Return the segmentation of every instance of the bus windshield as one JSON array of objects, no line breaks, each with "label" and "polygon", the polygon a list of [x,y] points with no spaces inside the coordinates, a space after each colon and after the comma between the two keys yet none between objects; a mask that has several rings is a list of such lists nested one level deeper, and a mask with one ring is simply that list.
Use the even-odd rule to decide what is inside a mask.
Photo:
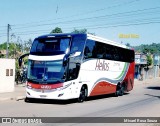
[{"label": "bus windshield", "polygon": [[62,60],[50,61],[39,61],[29,60],[28,63],[28,80],[39,83],[56,83],[63,82],[64,70],[64,68],[62,64]]},{"label": "bus windshield", "polygon": [[69,47],[70,38],[42,38],[40,39],[35,39],[32,45],[32,47],[30,53],[30,54],[37,55],[51,55],[64,54],[68,51],[67,50]]}]

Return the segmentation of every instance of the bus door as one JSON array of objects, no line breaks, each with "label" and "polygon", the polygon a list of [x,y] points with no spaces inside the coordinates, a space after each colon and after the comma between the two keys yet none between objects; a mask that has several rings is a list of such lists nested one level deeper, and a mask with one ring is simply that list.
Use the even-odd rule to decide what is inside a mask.
[{"label": "bus door", "polygon": [[71,46],[70,51],[70,53],[68,61],[68,80],[72,80],[77,78],[79,73],[81,61],[82,60],[82,56],[85,43],[85,37],[83,36],[77,36],[73,37]]}]

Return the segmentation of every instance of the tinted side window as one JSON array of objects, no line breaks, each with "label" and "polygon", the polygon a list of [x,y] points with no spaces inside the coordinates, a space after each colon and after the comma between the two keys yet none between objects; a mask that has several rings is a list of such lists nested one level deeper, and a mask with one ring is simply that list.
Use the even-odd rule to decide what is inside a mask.
[{"label": "tinted side window", "polygon": [[105,48],[105,44],[104,43],[96,42],[97,56],[97,58],[102,58],[103,59],[104,58]]},{"label": "tinted side window", "polygon": [[111,45],[99,42],[97,42],[92,40],[88,40],[87,39],[85,48],[84,53],[84,55],[86,59],[89,58],[93,58],[104,59],[117,61],[126,62],[134,62],[134,51],[132,50],[127,49]]},{"label": "tinted side window", "polygon": [[120,53],[120,61],[127,62],[134,62],[134,51],[132,50],[120,48],[119,55]]},{"label": "tinted side window", "polygon": [[96,58],[96,48],[95,41],[87,39],[89,40],[86,41],[86,45],[84,51],[84,55],[86,59],[89,58]]},{"label": "tinted side window", "polygon": [[73,38],[71,48],[71,53],[70,51],[71,54],[77,52],[83,52],[85,42],[85,38],[80,36],[76,36],[74,37]]}]

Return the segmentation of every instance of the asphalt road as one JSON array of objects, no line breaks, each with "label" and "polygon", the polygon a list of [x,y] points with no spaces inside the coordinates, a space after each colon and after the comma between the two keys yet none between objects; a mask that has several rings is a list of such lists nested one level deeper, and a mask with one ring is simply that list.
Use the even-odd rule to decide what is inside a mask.
[{"label": "asphalt road", "polygon": [[[49,101],[44,100],[42,101],[36,101],[33,103],[27,103],[23,101],[25,100],[13,101],[5,101],[2,103],[0,103],[0,117],[160,117],[160,80],[153,81],[151,80],[146,82],[144,81],[143,83],[135,84],[134,88],[131,92],[127,93],[123,96],[115,97],[112,95],[108,95],[101,97],[97,97],[91,98],[87,101],[82,103],[77,103],[73,100],[65,103],[49,100]],[[151,125],[156,126],[160,126],[159,124],[153,124],[149,123],[149,124],[142,123],[138,125],[141,125],[149,126]],[[69,125],[86,125],[83,123],[81,124],[66,124]],[[91,124],[94,125],[106,125],[109,123],[101,124]],[[135,125],[137,126],[138,124],[130,123],[129,125]],[[62,123],[61,124],[53,124],[55,125],[67,125]],[[126,125],[124,124],[117,124],[120,125]],[[111,124],[109,125],[113,125],[115,124]],[[42,124],[45,125],[47,124]]]}]

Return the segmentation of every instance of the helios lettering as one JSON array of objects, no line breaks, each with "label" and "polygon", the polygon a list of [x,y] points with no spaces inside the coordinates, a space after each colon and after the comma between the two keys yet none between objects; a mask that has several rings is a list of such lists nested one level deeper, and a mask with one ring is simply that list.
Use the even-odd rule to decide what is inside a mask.
[{"label": "helios lettering", "polygon": [[96,65],[95,70],[106,71],[110,70],[109,69],[109,63],[106,63],[105,60],[102,60],[98,59],[96,63]]}]

